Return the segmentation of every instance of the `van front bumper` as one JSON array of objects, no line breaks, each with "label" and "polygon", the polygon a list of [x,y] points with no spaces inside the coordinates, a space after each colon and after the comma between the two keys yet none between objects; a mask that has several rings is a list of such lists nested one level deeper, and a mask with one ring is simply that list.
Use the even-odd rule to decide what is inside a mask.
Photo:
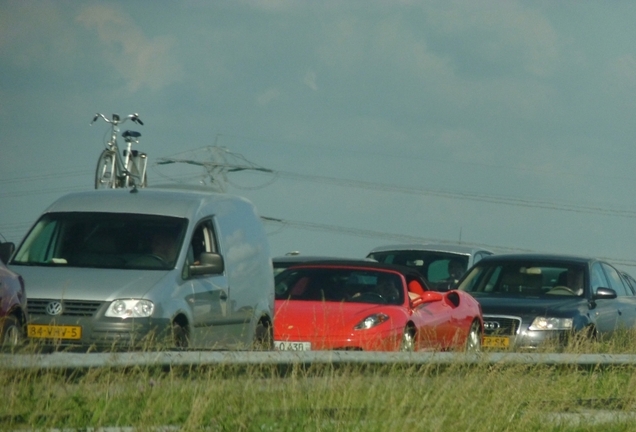
[{"label": "van front bumper", "polygon": [[163,346],[169,348],[171,340],[171,323],[169,319],[159,318],[129,318],[125,319],[104,317],[99,318],[62,316],[58,317],[42,316],[29,316],[27,328],[27,340],[32,343],[58,346],[63,347],[80,347],[93,348],[101,350],[108,349],[112,350],[154,348]]}]

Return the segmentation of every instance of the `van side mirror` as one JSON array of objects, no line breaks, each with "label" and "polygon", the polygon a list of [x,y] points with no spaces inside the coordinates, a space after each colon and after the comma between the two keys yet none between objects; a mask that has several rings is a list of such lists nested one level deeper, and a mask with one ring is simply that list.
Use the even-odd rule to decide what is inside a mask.
[{"label": "van side mirror", "polygon": [[200,275],[219,274],[223,273],[224,269],[224,261],[222,256],[216,253],[210,252],[202,252],[200,256],[200,264],[189,265],[190,275],[195,276]]},{"label": "van side mirror", "polygon": [[3,242],[5,243],[0,243],[0,260],[5,264],[7,264],[9,260],[15,249],[15,247],[14,243],[10,242]]},{"label": "van side mirror", "polygon": [[617,295],[616,291],[610,288],[599,287],[596,292],[593,296],[594,301],[595,300],[600,299],[614,299],[618,296]]}]

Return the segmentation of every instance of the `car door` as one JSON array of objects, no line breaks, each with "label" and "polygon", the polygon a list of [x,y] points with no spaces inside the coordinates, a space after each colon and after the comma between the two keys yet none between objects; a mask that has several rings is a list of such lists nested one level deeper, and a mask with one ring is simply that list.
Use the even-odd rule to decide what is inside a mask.
[{"label": "car door", "polygon": [[450,340],[454,335],[452,320],[453,307],[445,300],[445,293],[433,291],[424,291],[422,282],[415,280],[411,280],[408,284],[408,292],[419,295],[423,299],[423,303],[417,303],[413,310],[414,320],[418,328],[418,343],[424,348],[440,348],[448,346]]},{"label": "car door", "polygon": [[[612,334],[619,322],[619,302],[615,299],[598,299],[590,302],[591,308],[590,315],[594,322],[597,330],[600,334]],[[590,270],[590,280],[591,294],[594,295],[599,288],[611,288],[610,284],[600,262],[594,262]]]},{"label": "car door", "polygon": [[617,298],[615,300],[617,304],[618,320],[617,324],[618,328],[624,328],[629,329],[634,328],[636,321],[636,298],[628,284],[625,283],[624,280],[616,269],[607,263],[602,263],[602,267],[607,277],[609,283],[609,287],[615,290],[617,294]]},{"label": "car door", "polygon": [[191,307],[193,319],[192,330],[193,345],[213,348],[224,344],[227,335],[231,312],[228,310],[229,298],[228,280],[225,271],[221,274],[215,275],[200,275],[194,276],[186,273],[190,265],[198,265],[202,252],[218,252],[218,244],[211,218],[199,223],[193,232],[188,249],[184,270],[191,285],[192,293],[187,300]]}]

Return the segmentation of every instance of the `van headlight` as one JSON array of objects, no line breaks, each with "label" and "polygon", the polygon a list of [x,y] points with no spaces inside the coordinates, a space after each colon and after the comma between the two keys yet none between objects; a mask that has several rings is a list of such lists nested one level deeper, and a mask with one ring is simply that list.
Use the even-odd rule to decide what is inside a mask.
[{"label": "van headlight", "polygon": [[389,316],[382,313],[377,313],[379,314],[374,314],[367,317],[358,323],[353,329],[360,330],[369,329],[389,320]]},{"label": "van headlight", "polygon": [[536,317],[533,321],[528,330],[572,330],[573,320],[572,318],[540,317]]},{"label": "van headlight", "polygon": [[150,300],[136,299],[127,299],[125,300],[116,300],[112,302],[106,312],[105,316],[110,317],[123,318],[123,319],[131,317],[136,318],[151,316],[154,310],[154,305]]}]

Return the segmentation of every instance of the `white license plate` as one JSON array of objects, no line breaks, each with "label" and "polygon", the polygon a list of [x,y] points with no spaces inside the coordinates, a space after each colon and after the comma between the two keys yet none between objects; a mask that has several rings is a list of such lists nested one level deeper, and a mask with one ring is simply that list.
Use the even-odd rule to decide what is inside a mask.
[{"label": "white license plate", "polygon": [[311,342],[299,342],[279,341],[275,341],[274,344],[276,350],[287,351],[311,351]]}]

